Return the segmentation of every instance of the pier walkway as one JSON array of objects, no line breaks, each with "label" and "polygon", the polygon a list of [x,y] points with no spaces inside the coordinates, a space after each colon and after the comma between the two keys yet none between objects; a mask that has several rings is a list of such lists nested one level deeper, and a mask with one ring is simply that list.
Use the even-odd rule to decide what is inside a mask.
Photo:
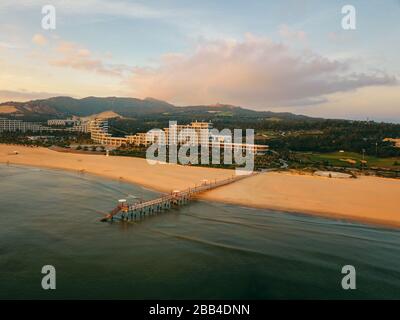
[{"label": "pier walkway", "polygon": [[161,197],[151,200],[129,204],[125,199],[119,200],[119,204],[109,213],[100,220],[104,222],[111,221],[132,221],[143,218],[147,215],[153,215],[163,211],[168,210],[172,207],[178,207],[186,204],[195,196],[199,194],[243,179],[254,175],[257,173],[253,173],[248,175],[240,175],[217,181],[218,180],[211,181],[205,180],[198,186],[180,191],[176,190]]}]

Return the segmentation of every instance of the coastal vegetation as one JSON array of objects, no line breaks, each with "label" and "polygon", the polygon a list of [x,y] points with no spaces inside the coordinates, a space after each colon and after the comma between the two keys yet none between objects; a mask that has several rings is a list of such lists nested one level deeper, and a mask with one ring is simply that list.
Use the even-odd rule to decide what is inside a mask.
[{"label": "coastal vegetation", "polygon": [[76,132],[70,132],[67,134],[64,132],[53,132],[50,134],[46,133],[30,132],[0,132],[0,143],[7,144],[12,144],[28,146],[50,147],[53,146],[64,147],[68,147],[72,144],[87,144],[91,143],[90,135]]}]

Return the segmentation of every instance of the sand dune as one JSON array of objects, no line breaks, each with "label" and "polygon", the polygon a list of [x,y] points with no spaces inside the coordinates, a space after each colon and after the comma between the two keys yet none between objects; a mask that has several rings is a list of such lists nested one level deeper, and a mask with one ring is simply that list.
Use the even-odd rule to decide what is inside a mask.
[{"label": "sand dune", "polygon": [[[200,198],[242,205],[321,215],[326,215],[331,217],[351,219],[380,224],[400,227],[400,180],[371,177],[363,177],[356,179],[337,179],[285,173],[263,173],[203,194]],[[61,153],[43,148],[31,148],[18,146],[0,145],[0,162],[4,163],[28,165],[87,172],[114,179],[122,179],[126,181],[136,183],[163,192],[168,192],[174,189],[181,189],[198,184],[204,179],[221,179],[231,176],[235,171],[229,170],[163,164],[153,165],[148,164],[145,159],[126,157],[108,157],[100,155],[88,155]],[[18,151],[17,155],[11,153]]]}]

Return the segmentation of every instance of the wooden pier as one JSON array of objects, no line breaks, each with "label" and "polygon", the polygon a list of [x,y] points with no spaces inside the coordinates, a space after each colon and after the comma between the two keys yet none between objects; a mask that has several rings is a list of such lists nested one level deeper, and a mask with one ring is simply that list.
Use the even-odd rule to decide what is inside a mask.
[{"label": "wooden pier", "polygon": [[175,190],[170,193],[156,199],[130,204],[125,200],[120,200],[118,206],[111,211],[100,220],[104,222],[111,221],[132,221],[139,220],[146,216],[154,215],[161,212],[168,210],[173,207],[178,207],[186,204],[195,196],[203,192],[211,190],[237,181],[256,174],[257,173],[251,173],[253,174],[235,176],[222,180],[216,181],[218,180],[211,181],[205,180],[198,186],[192,188],[188,188],[182,191]]}]

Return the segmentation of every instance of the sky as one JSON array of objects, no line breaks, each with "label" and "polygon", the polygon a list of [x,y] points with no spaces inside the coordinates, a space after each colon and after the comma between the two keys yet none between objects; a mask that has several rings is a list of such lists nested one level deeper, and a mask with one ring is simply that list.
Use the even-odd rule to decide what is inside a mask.
[{"label": "sky", "polygon": [[[181,106],[218,103],[237,105],[257,110],[285,111],[323,117],[400,122],[400,0],[349,0],[343,1],[287,0],[277,1],[257,0],[204,0],[200,1],[180,0],[131,1],[125,0],[0,0],[0,101],[21,101],[64,95],[80,98],[88,96],[118,96],[142,98],[151,97]],[[42,25],[42,6],[51,4],[56,10],[56,29],[45,29]],[[342,26],[342,8],[345,4],[355,7],[355,30],[345,30]]]}]

